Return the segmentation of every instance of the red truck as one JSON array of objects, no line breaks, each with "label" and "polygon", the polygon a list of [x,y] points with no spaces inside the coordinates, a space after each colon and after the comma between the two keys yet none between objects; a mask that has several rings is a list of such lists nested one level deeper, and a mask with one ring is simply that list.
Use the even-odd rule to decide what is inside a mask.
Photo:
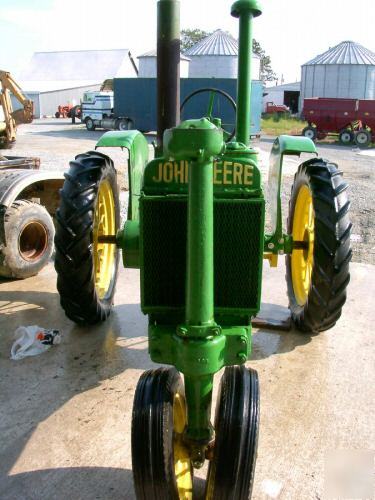
[{"label": "red truck", "polygon": [[289,113],[291,109],[283,104],[279,105],[275,104],[272,102],[267,102],[266,105],[266,112],[267,114],[280,113]]},{"label": "red truck", "polygon": [[341,143],[347,145],[354,142],[360,147],[367,147],[370,143],[375,141],[375,100],[344,99],[338,98],[310,98],[304,100],[302,115],[304,119],[308,122],[308,126],[303,129],[301,134],[312,139],[312,140],[323,139],[329,134],[338,134]]}]

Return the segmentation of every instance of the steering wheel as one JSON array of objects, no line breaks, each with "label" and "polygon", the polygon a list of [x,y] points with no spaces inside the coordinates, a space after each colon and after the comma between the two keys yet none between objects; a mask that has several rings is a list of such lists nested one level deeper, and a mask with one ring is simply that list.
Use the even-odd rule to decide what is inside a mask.
[{"label": "steering wheel", "polygon": [[[224,91],[220,89],[208,87],[209,88],[202,88],[195,91],[188,95],[183,101],[180,107],[180,112],[182,112],[187,102],[191,100],[195,95],[206,92],[210,92],[211,93],[209,101],[208,111],[206,117],[213,123],[214,119],[212,115],[214,106],[215,94],[219,94],[226,98],[230,103],[236,115],[237,109],[236,103],[234,100],[229,94]],[[236,131],[236,127],[235,125],[231,133],[223,129],[224,133],[227,137],[225,142],[230,142],[234,138]]]}]

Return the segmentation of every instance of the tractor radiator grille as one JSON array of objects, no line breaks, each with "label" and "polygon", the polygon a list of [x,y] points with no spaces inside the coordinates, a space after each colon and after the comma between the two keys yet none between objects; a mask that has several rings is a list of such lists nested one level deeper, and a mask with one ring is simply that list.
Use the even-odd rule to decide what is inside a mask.
[{"label": "tractor radiator grille", "polygon": [[[260,278],[263,255],[263,222],[264,212],[262,199],[254,200],[216,200],[214,204],[214,226],[215,306],[215,313],[233,313],[250,314],[258,309],[260,290]],[[141,231],[142,299],[142,308],[145,313],[162,312],[167,310],[185,308],[186,250],[187,224],[187,206],[186,199],[175,199],[163,197],[144,197],[141,201]]]}]

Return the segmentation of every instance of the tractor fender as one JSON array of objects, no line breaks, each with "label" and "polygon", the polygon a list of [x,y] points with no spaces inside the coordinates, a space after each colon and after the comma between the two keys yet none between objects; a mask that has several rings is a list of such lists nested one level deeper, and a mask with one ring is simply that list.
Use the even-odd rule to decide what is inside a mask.
[{"label": "tractor fender", "polygon": [[[37,198],[47,198],[45,194],[51,195],[58,200],[58,190],[62,185],[64,180],[64,176],[63,172],[55,171],[46,171],[23,169],[8,169],[0,172],[0,206],[7,208],[18,198],[23,197],[24,199]],[[54,193],[46,191],[54,190]],[[23,191],[26,194],[23,196]]]},{"label": "tractor fender", "polygon": [[149,146],[147,141],[143,134],[135,129],[128,131],[109,131],[103,134],[97,143],[94,149],[105,147],[118,147],[127,149],[129,154],[128,165],[129,193],[128,220],[139,220],[139,199],[143,183],[144,170],[149,158]]},{"label": "tractor fender", "polygon": [[282,229],[281,187],[282,177],[282,171],[284,156],[287,155],[299,156],[304,153],[318,154],[314,143],[311,139],[304,137],[297,137],[285,135],[280,135],[275,141],[271,150],[269,171],[268,180],[268,192],[270,227],[270,233],[267,239],[269,241],[274,240],[278,242],[283,236]]}]

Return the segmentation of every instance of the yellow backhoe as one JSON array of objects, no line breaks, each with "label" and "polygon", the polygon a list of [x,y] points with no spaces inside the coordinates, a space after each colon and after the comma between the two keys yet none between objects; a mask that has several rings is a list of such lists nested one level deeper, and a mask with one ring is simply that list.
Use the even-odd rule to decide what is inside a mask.
[{"label": "yellow backhoe", "polygon": [[[33,119],[33,102],[25,97],[20,87],[8,72],[0,70],[0,104],[3,110],[4,117],[4,121],[0,121],[0,146],[7,147],[16,140],[16,130],[18,125],[22,123],[31,123]],[[10,94],[11,92],[21,104],[22,108],[15,111],[14,112],[11,100]]]}]

